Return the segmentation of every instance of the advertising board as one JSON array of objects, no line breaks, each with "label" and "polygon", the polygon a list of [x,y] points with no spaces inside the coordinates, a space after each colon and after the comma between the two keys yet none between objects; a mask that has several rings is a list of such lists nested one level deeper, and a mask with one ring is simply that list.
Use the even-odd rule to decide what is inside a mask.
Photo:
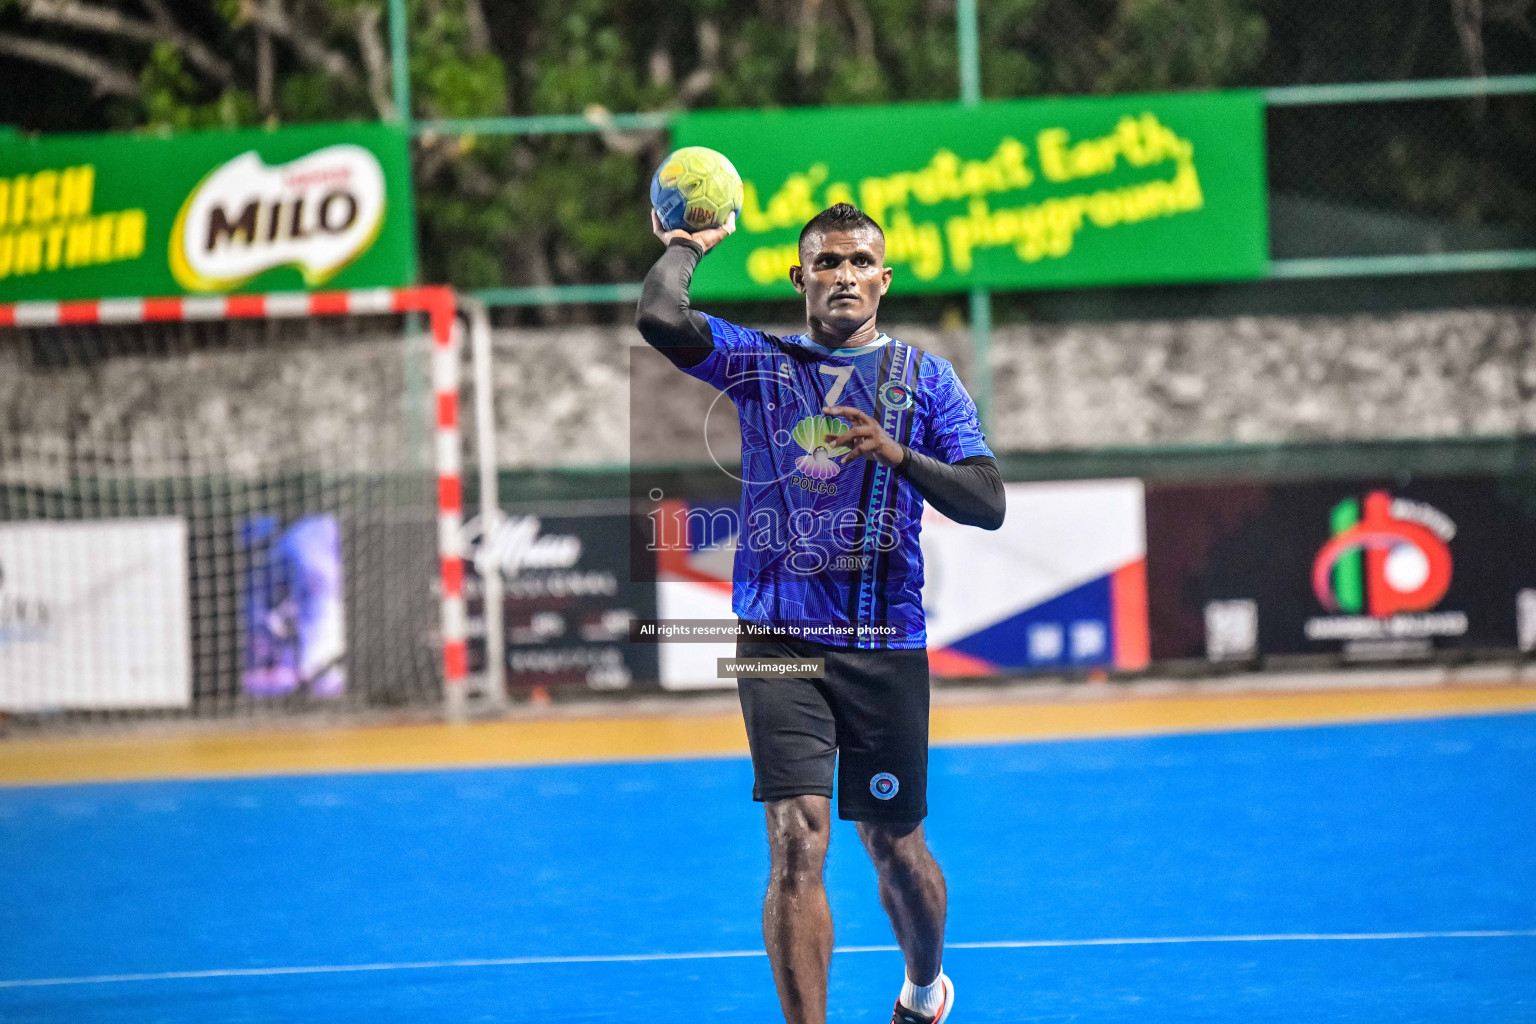
[{"label": "advertising board", "polygon": [[1184,484],[1150,486],[1147,497],[1148,577],[1154,659],[1248,660],[1264,655],[1331,654],[1350,660],[1393,660],[1428,656],[1445,649],[1536,650],[1536,480],[1462,477],[1328,482]]},{"label": "advertising board", "polygon": [[1024,671],[1145,668],[1148,658],[1143,487],[1138,479],[1006,484],[1007,517],[995,533],[957,525],[928,508],[921,537],[925,567],[924,606],[928,624],[930,662],[934,675],[952,677],[1000,675]]},{"label": "advertising board", "polygon": [[787,269],[796,262],[798,232],[815,213],[837,202],[855,203],[883,226],[894,292],[951,292],[978,286],[1016,288],[1255,278],[1267,271],[1268,235],[1263,102],[1258,92],[1234,91],[988,102],[972,107],[943,104],[688,113],[674,124],[675,144],[708,146],[730,157],[744,180],[744,200],[736,234],[705,258],[692,281],[695,299],[793,297]]},{"label": "advertising board", "polygon": [[301,690],[314,698],[342,697],[346,689],[346,645],[343,561],[340,522],[334,514],[307,515],[286,526],[274,515],[262,513],[244,519],[239,536],[247,560],[244,582],[243,692],[256,697],[288,696]]},{"label": "advertising board", "polygon": [[188,592],[188,549],[186,524],[177,517],[65,522],[0,523],[0,711],[169,707],[186,707],[191,701],[190,610]]},{"label": "advertising board", "polygon": [[0,138],[0,302],[329,288],[400,287],[416,283],[415,232],[407,139],[400,127],[383,124],[328,124],[277,129],[193,133],[18,136]]},{"label": "advertising board", "polygon": [[[628,643],[630,620],[656,618],[655,584],[636,581],[631,574],[630,519],[626,511],[583,514],[570,510],[558,515],[505,514],[487,534],[478,516],[465,523],[461,546],[466,567],[465,592],[472,617],[484,614],[483,577],[492,571],[501,573],[507,685],[512,688],[539,685],[581,685],[604,691],[656,683],[656,646]],[[470,672],[482,671],[486,654],[484,626],[470,631]]]}]

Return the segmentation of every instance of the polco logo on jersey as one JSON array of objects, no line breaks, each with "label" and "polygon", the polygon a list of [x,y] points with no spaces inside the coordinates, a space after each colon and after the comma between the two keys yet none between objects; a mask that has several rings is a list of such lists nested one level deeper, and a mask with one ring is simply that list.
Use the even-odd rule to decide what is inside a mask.
[{"label": "polco logo on jersey", "polygon": [[190,291],[210,292],[236,288],[263,272],[281,266],[298,267],[308,288],[322,285],[371,247],[383,226],[386,203],[385,175],[377,157],[361,145],[331,145],[285,164],[269,167],[255,151],[246,152],[215,169],[188,196],[176,218],[170,241],[170,264],[177,281]]}]

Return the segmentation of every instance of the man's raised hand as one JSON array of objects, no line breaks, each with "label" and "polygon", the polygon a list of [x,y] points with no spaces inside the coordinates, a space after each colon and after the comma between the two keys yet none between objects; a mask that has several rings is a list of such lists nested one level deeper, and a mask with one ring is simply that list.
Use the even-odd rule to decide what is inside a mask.
[{"label": "man's raised hand", "polygon": [[678,238],[690,240],[701,247],[706,253],[721,242],[727,236],[736,230],[736,214],[732,212],[723,225],[694,232],[678,229],[669,231],[665,230],[656,211],[652,209],[651,214],[653,233],[665,245]]},{"label": "man's raised hand", "polygon": [[825,440],[829,447],[849,446],[850,450],[842,456],[839,462],[844,465],[858,458],[872,458],[885,466],[898,466],[905,460],[905,449],[888,434],[873,417],[856,408],[844,406],[830,406],[823,409],[824,414],[841,418],[850,424],[848,431],[837,434],[827,434]]}]

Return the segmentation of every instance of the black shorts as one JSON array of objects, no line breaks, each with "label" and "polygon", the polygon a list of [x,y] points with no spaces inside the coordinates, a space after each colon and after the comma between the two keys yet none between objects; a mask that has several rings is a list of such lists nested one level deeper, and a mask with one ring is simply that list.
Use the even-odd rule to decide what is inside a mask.
[{"label": "black shorts", "polygon": [[917,822],[927,816],[926,790],[929,711],[929,670],[926,650],[869,650],[832,647],[786,636],[779,639],[737,639],[738,658],[825,658],[825,679],[740,677],[738,687],[754,769],[753,799],[771,801],[804,795],[832,796],[836,771],[839,818],[858,821]]}]

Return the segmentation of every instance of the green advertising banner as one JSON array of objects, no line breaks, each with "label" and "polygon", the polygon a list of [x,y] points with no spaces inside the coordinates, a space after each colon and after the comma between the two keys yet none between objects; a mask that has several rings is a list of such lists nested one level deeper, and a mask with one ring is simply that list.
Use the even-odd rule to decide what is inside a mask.
[{"label": "green advertising banner", "polygon": [[1268,256],[1263,104],[1258,92],[1222,92],[997,102],[971,107],[928,105],[687,114],[674,125],[674,145],[704,145],[728,155],[743,177],[745,198],[736,233],[703,261],[692,283],[695,297],[754,298],[794,295],[787,277],[800,229],[815,213],[836,202],[854,202],[885,229],[894,292],[947,292],[977,287],[1020,288],[1253,278],[1264,274]]},{"label": "green advertising banner", "polygon": [[333,124],[280,129],[198,133],[164,137],[114,134],[0,138],[0,302],[210,293],[412,285],[416,274],[415,235],[407,139],[401,128],[379,124]]}]

